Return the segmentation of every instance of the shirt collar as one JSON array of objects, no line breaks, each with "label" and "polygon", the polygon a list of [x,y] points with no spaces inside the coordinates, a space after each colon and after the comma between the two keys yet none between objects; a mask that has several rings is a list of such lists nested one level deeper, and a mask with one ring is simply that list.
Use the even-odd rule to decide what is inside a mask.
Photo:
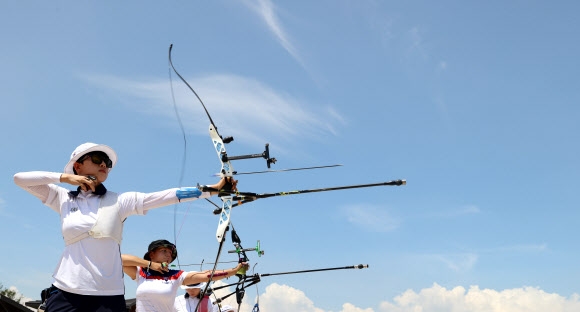
[{"label": "shirt collar", "polygon": [[[106,194],[107,190],[105,186],[102,184],[98,184],[100,185],[97,185],[94,192],[92,193],[95,195],[102,195]],[[81,191],[81,187],[79,186],[76,191],[69,191],[69,195],[75,198],[79,195]]]}]

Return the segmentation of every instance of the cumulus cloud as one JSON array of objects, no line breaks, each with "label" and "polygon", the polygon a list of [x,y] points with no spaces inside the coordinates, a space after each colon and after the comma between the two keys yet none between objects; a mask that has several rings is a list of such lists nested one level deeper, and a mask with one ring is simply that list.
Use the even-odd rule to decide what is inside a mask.
[{"label": "cumulus cloud", "polygon": [[[536,287],[526,287],[510,289],[499,291],[491,289],[481,289],[477,286],[470,286],[468,290],[461,286],[448,289],[434,283],[432,287],[423,289],[418,292],[409,289],[390,301],[377,302],[377,310],[369,307],[364,308],[358,307],[350,303],[344,303],[340,312],[416,312],[420,311],[439,312],[544,312],[565,312],[580,311],[580,295],[574,294],[568,298],[552,293],[548,293]],[[266,311],[288,312],[292,311],[311,312],[332,312],[319,307],[301,291],[286,285],[274,284],[269,285],[259,297],[260,309]],[[240,309],[241,312],[252,310],[248,307]]]},{"label": "cumulus cloud", "polygon": [[359,308],[350,303],[347,303],[343,304],[341,312],[374,312],[374,310],[370,308],[366,308],[366,309]]},{"label": "cumulus cloud", "polygon": [[565,312],[580,311],[580,297],[577,293],[568,298],[555,294],[547,293],[538,288],[532,287],[517,288],[500,291],[489,289],[481,289],[477,286],[472,286],[467,290],[463,287],[459,286],[452,289],[447,289],[435,283],[432,287],[423,289],[417,293],[412,290],[408,290],[399,296],[395,297],[392,303],[387,301],[380,303],[379,312],[414,312],[419,311],[442,312],[462,312],[466,311],[475,312],[543,312],[547,311],[558,312]]},{"label": "cumulus cloud", "polygon": [[265,311],[288,312],[304,311],[315,312],[324,312],[324,310],[314,306],[314,304],[310,299],[306,297],[305,293],[299,290],[286,285],[280,285],[275,283],[270,285],[265,289],[265,293],[259,297],[260,309]]}]

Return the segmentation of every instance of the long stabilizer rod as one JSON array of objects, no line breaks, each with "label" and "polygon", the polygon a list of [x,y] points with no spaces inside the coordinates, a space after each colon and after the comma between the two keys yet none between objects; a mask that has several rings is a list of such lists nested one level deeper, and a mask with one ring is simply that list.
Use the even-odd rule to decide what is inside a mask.
[{"label": "long stabilizer rod", "polygon": [[[307,273],[325,271],[333,270],[352,269],[364,269],[370,266],[367,264],[358,264],[358,265],[339,267],[330,268],[316,269],[296,271],[285,272],[273,273],[260,274],[258,273],[248,277],[246,279],[239,282],[221,286],[217,287],[212,287],[213,291],[228,287],[245,283],[249,283],[244,286],[247,287],[253,285],[259,282],[261,277],[290,274]],[[221,298],[222,300],[230,295]]]},{"label": "long stabilizer rod", "polygon": [[313,272],[326,271],[332,270],[351,269],[360,269],[369,268],[368,264],[358,264],[358,265],[339,267],[332,268],[316,269],[306,270],[296,271],[284,272],[274,273],[258,274],[262,277],[280,275],[290,274],[305,273]]},{"label": "long stabilizer rod", "polygon": [[[330,191],[339,190],[358,188],[362,188],[380,186],[395,186],[406,185],[406,180],[400,180],[396,180],[384,182],[368,184],[364,184],[344,186],[323,188],[315,189],[297,190],[285,192],[269,193],[258,194],[254,193],[242,192],[234,192],[230,193],[233,195],[232,201],[237,201],[237,203],[233,204],[232,208],[251,201],[262,198],[266,198],[280,196],[303,194],[309,193]],[[221,214],[221,208],[217,208],[212,212],[216,215]],[[219,191],[225,194],[228,192]]]}]

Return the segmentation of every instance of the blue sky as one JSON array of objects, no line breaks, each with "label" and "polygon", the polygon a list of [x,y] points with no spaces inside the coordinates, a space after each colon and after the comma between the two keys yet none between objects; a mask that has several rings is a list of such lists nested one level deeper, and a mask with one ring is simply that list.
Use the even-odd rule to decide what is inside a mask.
[{"label": "blue sky", "polygon": [[[230,155],[260,153],[267,142],[278,161],[272,169],[341,164],[339,168],[238,177],[240,190],[262,193],[407,179],[407,186],[371,188],[263,199],[234,209],[231,217],[245,248],[260,240],[265,256],[248,255],[257,273],[270,273],[369,263],[370,268],[262,278],[259,288],[248,291],[241,311],[248,311],[259,293],[261,311],[415,311],[578,311],[580,307],[578,233],[580,215],[577,192],[580,175],[578,139],[580,114],[579,78],[580,32],[577,2],[505,1],[466,2],[448,1],[217,1],[205,2],[128,1],[105,3],[66,1],[7,2],[0,5],[0,69],[1,100],[0,235],[5,238],[4,256],[0,263],[0,283],[36,300],[42,288],[47,287],[63,246],[58,215],[12,183],[15,172],[38,170],[61,172],[75,146],[85,142],[104,143],[116,149],[120,160],[105,183],[110,190],[151,192],[172,187],[214,183],[219,165],[207,134],[209,122],[197,99],[174,74],[169,75],[168,48],[173,43],[173,63],[204,101],[221,134],[236,138],[227,148]],[[142,256],[151,240],[177,237],[181,265],[213,262],[218,245],[215,239],[216,219],[208,202],[200,201],[160,209],[126,220],[122,252]],[[265,170],[265,161],[253,159],[232,163],[239,172]],[[134,298],[135,284],[126,277],[127,298]],[[185,127],[185,141],[176,116],[171,86],[179,116]],[[221,261],[235,261],[234,255],[223,253]]]}]

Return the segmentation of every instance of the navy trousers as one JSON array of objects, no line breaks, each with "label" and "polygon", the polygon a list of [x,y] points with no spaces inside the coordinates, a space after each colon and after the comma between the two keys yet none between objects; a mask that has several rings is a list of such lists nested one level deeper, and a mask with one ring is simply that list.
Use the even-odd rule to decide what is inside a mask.
[{"label": "navy trousers", "polygon": [[104,296],[80,295],[63,291],[59,289],[48,298],[45,312],[126,312],[127,310],[124,295]]}]

